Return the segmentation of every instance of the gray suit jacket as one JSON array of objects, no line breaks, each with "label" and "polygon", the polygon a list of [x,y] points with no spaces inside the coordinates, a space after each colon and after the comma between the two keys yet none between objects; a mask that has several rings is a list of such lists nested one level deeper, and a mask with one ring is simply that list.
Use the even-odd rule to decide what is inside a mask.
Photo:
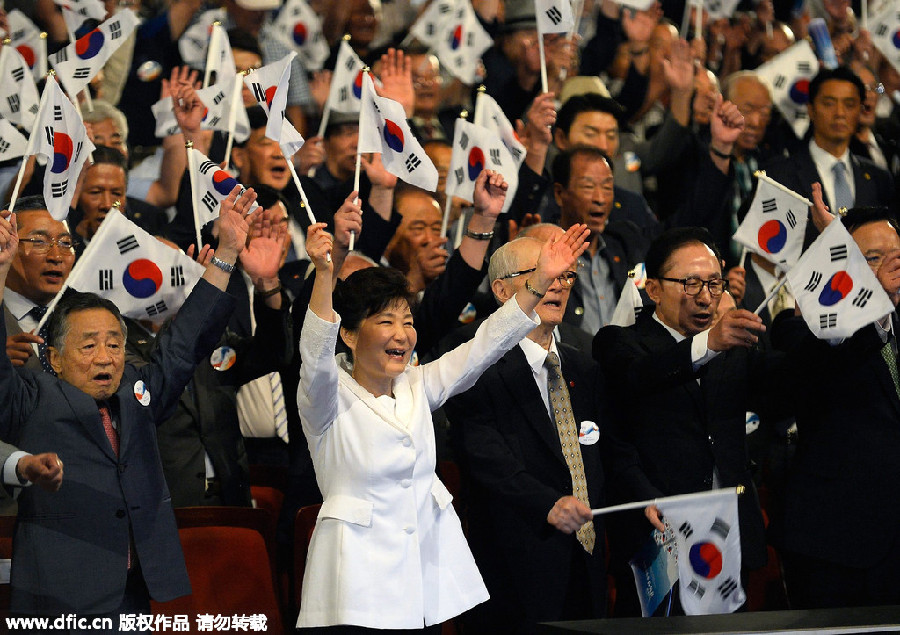
[{"label": "gray suit jacket", "polygon": [[[3,313],[7,336],[19,334],[23,332],[16,319],[10,312],[5,303],[3,306]],[[25,367],[35,371],[39,373],[42,369],[40,362],[36,356],[30,356],[26,362]]]}]

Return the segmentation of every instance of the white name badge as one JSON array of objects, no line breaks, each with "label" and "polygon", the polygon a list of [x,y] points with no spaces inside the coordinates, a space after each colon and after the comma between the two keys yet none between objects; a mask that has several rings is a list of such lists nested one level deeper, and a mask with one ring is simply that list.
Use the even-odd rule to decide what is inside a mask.
[{"label": "white name badge", "polygon": [[595,422],[589,421],[584,421],[580,423],[579,439],[579,443],[586,445],[594,445],[599,439],[599,427]]}]

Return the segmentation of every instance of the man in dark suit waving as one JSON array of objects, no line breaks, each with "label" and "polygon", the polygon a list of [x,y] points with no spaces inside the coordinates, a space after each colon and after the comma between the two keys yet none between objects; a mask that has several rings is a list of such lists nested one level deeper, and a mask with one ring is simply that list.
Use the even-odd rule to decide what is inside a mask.
[{"label": "man in dark suit waving", "polygon": [[[31,487],[21,494],[13,550],[11,610],[24,615],[109,616],[115,628],[121,613],[148,613],[150,596],[161,602],[191,592],[157,448],[155,426],[170,415],[196,364],[211,353],[233,309],[234,300],[223,291],[246,240],[247,224],[243,214],[255,197],[251,192],[239,198],[237,187],[221,206],[219,249],[159,345],[151,363],[139,368],[124,363],[126,329],[114,304],[93,294],[75,293],[60,301],[48,322],[48,359],[57,375],[14,368],[7,355],[0,356],[0,438],[32,453],[56,451],[66,467],[66,479],[60,491],[53,494]],[[13,217],[6,213],[0,220],[0,300],[19,241]]]},{"label": "man in dark suit waving", "polygon": [[[472,389],[445,404],[469,490],[469,541],[492,600],[474,609],[466,618],[476,632],[532,632],[537,622],[603,616],[606,605],[603,523],[592,520],[590,509],[602,505],[604,481],[600,452],[607,444],[601,439],[606,419],[597,390],[598,370],[590,358],[553,338],[554,327],[561,323],[575,274],[572,270],[552,284],[536,308],[542,323],[486,372]],[[542,242],[522,237],[501,247],[492,257],[489,270],[492,291],[499,303],[504,303],[526,284],[525,280],[537,261]]]}]

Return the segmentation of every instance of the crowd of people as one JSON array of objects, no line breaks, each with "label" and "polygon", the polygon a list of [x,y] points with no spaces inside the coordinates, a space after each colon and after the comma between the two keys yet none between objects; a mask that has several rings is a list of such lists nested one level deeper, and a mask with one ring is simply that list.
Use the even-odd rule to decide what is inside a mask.
[{"label": "crowd of people", "polygon": [[[666,523],[656,506],[605,518],[590,511],[607,505],[740,486],[741,579],[765,566],[772,546],[782,566],[790,609],[900,604],[893,573],[900,564],[900,520],[888,489],[900,476],[900,377],[897,365],[896,311],[837,341],[816,338],[775,265],[732,239],[755,197],[759,171],[811,202],[805,247],[831,222],[843,223],[895,307],[900,299],[900,69],[874,45],[857,0],[739,0],[731,17],[715,18],[686,0],[661,0],[642,10],[613,0],[585,0],[571,33],[539,34],[534,0],[471,0],[477,19],[494,42],[475,63],[476,84],[464,84],[409,29],[429,4],[400,0],[311,1],[331,53],[318,70],[292,60],[285,117],[307,140],[292,158],[266,132],[268,115],[248,88],[241,93],[250,131],[242,142],[202,126],[208,110],[197,94],[204,68],[190,68],[178,43],[215,9],[240,73],[277,61],[292,49],[272,23],[278,0],[104,2],[109,16],[127,4],[142,22],[92,82],[83,121],[96,148],[81,173],[66,221],[53,217],[43,196],[44,161],[26,158],[22,184],[13,182],[22,160],[0,164],[0,187],[15,211],[0,213],[0,295],[7,355],[0,360],[0,456],[4,513],[17,515],[11,576],[13,614],[116,616],[191,593],[172,507],[251,505],[250,464],[275,465],[288,474],[278,529],[279,557],[290,562],[296,511],[322,504],[311,540],[297,627],[437,631],[450,618],[466,633],[532,633],[538,622],[641,615],[629,559]],[[117,305],[92,293],[64,292],[70,274],[109,214],[118,214],[199,262],[205,272],[175,316],[162,324],[124,317]],[[377,154],[358,154],[359,116],[326,106],[343,41],[373,70],[380,95],[397,101],[440,177],[434,193],[399,181]],[[446,192],[453,170],[455,122],[474,108],[480,91],[496,100],[524,151],[514,187],[489,165],[478,167],[471,201]],[[811,18],[824,18],[838,62],[811,70],[804,135],[777,105],[776,88],[758,69],[805,39]],[[241,183],[221,203],[217,220],[197,229],[186,148],[188,142]],[[6,0],[46,31],[51,52],[69,41],[61,10],[49,0]],[[638,282],[644,306],[628,326],[613,320],[622,292]],[[160,137],[151,106],[169,96],[177,126]],[[456,465],[462,477],[456,501],[435,472],[439,462]],[[867,2],[870,16],[888,3]]]}]

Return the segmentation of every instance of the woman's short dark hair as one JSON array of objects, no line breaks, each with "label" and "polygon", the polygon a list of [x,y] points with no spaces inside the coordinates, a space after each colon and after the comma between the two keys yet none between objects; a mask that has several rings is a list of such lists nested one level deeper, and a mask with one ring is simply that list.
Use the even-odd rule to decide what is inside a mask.
[{"label": "woman's short dark hair", "polygon": [[411,291],[406,277],[396,269],[385,267],[374,267],[356,271],[336,287],[334,294],[334,309],[341,317],[341,326],[351,331],[358,330],[363,320],[384,310],[396,302],[405,301],[412,309],[416,298]]},{"label": "woman's short dark hair", "polygon": [[711,234],[704,227],[680,227],[665,231],[651,243],[646,256],[645,261],[648,278],[660,279],[665,273],[667,264],[673,253],[680,248],[690,244],[700,243],[706,245],[713,252],[718,263],[722,261],[721,255]]}]

